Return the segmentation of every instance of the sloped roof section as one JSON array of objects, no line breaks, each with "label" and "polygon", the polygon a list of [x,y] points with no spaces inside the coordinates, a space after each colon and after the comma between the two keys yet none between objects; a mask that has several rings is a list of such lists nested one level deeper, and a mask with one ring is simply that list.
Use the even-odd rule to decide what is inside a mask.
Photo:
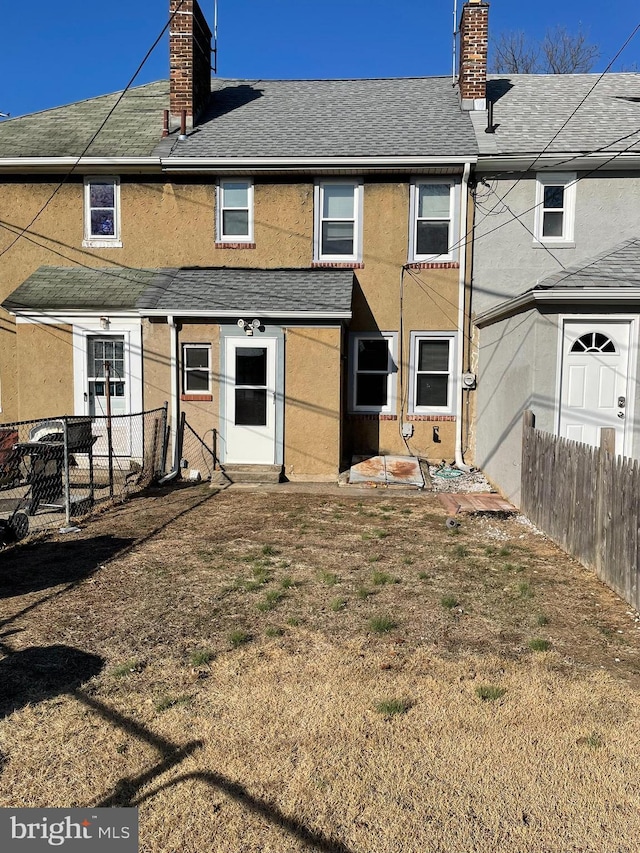
[{"label": "sloped roof section", "polygon": [[214,268],[163,269],[138,301],[138,307],[141,312],[181,313],[186,312],[213,315],[252,313],[244,319],[251,320],[256,316],[283,316],[350,317],[353,280],[353,271],[349,269],[248,269]]},{"label": "sloped roof section", "polygon": [[[460,110],[457,95],[449,77],[332,80],[212,80],[212,95],[209,108],[187,140],[173,145],[169,158],[258,158],[416,156],[423,157],[474,156],[478,149],[469,117]],[[159,148],[164,155],[176,137],[172,137]]]},{"label": "sloped roof section", "polygon": [[575,264],[544,279],[530,290],[534,291],[568,288],[640,288],[640,237],[625,241],[591,259]]},{"label": "sloped roof section", "polygon": [[472,116],[481,155],[557,153],[628,152],[640,153],[640,73],[610,73],[603,76],[595,74],[525,75],[489,75],[487,89],[488,98],[493,104],[493,119],[494,133],[486,133],[487,120],[486,113],[477,113]]},{"label": "sloped roof section", "polygon": [[41,157],[78,157],[83,154],[90,157],[150,157],[162,134],[163,110],[168,106],[169,82],[163,81],[129,89],[118,104],[119,92],[0,122],[0,158]]},{"label": "sloped roof section", "polygon": [[135,310],[137,301],[157,274],[156,270],[113,267],[94,269],[82,267],[60,267],[42,266],[27,279],[1,304],[7,311],[60,310]]},{"label": "sloped roof section", "polygon": [[81,310],[94,311],[128,311],[146,314],[188,313],[206,316],[247,314],[248,321],[258,317],[278,317],[350,318],[354,271],[350,269],[255,269],[199,268],[135,269],[123,267],[107,267],[99,268],[42,266],[18,287],[2,304],[7,311],[17,312]]}]

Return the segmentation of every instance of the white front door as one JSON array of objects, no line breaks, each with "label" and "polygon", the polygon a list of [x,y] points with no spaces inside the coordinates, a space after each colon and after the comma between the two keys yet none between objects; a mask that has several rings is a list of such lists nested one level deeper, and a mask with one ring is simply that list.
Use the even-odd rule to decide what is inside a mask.
[{"label": "white front door", "polygon": [[87,339],[87,383],[88,413],[94,420],[93,434],[99,436],[94,448],[94,456],[99,458],[108,455],[107,438],[107,384],[106,377],[108,364],[109,375],[110,409],[112,417],[112,437],[113,453],[117,456],[129,456],[131,451],[130,430],[129,418],[117,417],[128,413],[128,393],[125,362],[125,344],[123,335],[89,335]]},{"label": "white front door", "polygon": [[225,461],[230,463],[273,464],[275,459],[276,393],[276,339],[260,337],[227,338],[225,354]]},{"label": "white front door", "polygon": [[570,439],[596,446],[600,444],[600,429],[613,427],[616,431],[615,453],[624,454],[628,400],[630,321],[617,322],[592,320],[565,321],[563,335],[559,434]]}]

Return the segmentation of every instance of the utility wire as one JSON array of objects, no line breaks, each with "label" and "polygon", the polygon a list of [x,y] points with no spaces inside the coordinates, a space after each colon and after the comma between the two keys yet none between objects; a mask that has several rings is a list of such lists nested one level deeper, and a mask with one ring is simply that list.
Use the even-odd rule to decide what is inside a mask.
[{"label": "utility wire", "polygon": [[186,0],[180,0],[179,4],[168,20],[140,63],[135,72],[124,89],[120,94],[102,122],[72,166],[59,183],[49,197],[34,216],[28,225],[24,227],[16,237],[0,253],[0,258],[9,251],[25,233],[29,231],[44,212],[75,171],[77,167],[107,123],[136,79],[184,3]]}]

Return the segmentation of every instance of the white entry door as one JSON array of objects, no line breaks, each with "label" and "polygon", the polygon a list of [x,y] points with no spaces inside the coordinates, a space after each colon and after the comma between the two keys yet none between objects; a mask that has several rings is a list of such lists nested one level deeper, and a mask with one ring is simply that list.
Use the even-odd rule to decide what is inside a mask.
[{"label": "white entry door", "polygon": [[628,396],[630,321],[606,322],[594,321],[564,321],[561,385],[560,435],[573,440],[596,446],[600,444],[600,429],[613,427],[616,431],[615,452],[622,455],[625,451],[625,442]]},{"label": "white entry door", "polygon": [[225,386],[225,461],[232,463],[263,464],[273,464],[275,460],[276,382],[276,340],[261,337],[227,338],[225,356],[226,369]]},{"label": "white entry door", "polygon": [[87,337],[87,391],[88,413],[94,420],[93,434],[99,436],[94,448],[94,456],[98,459],[108,456],[107,435],[107,389],[106,376],[108,363],[110,376],[109,388],[110,394],[110,409],[112,417],[112,442],[114,456],[129,456],[131,452],[131,434],[129,418],[116,416],[128,415],[128,393],[125,363],[125,348],[124,335],[92,335]]}]

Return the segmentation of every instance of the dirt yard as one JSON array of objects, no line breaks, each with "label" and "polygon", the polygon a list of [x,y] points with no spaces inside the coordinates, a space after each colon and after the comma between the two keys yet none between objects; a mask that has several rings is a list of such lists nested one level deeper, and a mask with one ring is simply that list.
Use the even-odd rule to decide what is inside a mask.
[{"label": "dirt yard", "polygon": [[219,493],[199,486],[148,493],[98,517],[78,533],[4,550],[0,562],[0,806],[140,806],[140,850],[149,853],[336,851],[346,853],[636,853],[640,835],[640,621],[628,606],[520,518],[464,517],[458,531],[445,528],[446,515],[432,494],[348,490],[304,493],[291,489],[232,489]]}]

